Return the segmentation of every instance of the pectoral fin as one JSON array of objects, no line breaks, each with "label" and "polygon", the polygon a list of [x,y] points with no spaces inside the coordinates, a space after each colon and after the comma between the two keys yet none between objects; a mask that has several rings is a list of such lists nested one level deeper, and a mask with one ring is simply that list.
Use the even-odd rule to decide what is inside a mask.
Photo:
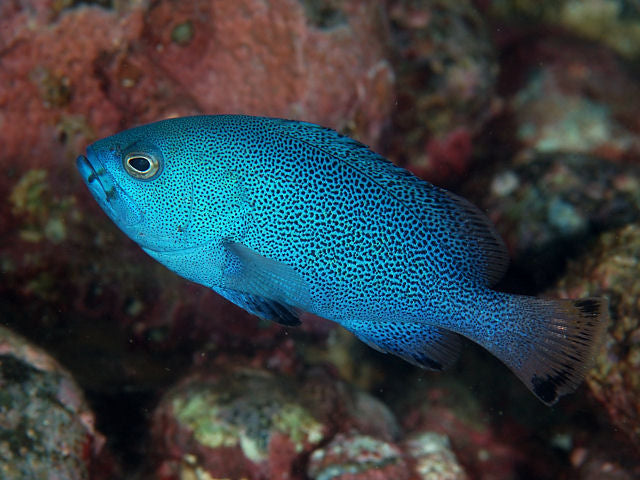
[{"label": "pectoral fin", "polygon": [[284,325],[300,325],[299,313],[310,308],[310,294],[308,286],[300,274],[291,267],[285,264],[261,255],[239,242],[228,241],[223,244],[227,254],[223,285],[218,291],[228,299],[250,312]]},{"label": "pectoral fin", "polygon": [[297,326],[301,324],[299,317],[301,312],[290,305],[283,304],[276,301],[240,292],[234,290],[217,288],[216,291],[227,299],[250,313],[262,318],[278,323],[285,326]]}]

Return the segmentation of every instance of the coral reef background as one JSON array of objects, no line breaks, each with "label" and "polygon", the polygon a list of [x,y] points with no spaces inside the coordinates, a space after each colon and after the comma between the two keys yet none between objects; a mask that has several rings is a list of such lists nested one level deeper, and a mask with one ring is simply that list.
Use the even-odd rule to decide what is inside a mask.
[{"label": "coral reef background", "polygon": [[[630,479],[640,477],[640,45],[640,6],[633,0],[385,0],[234,0],[1,0],[0,5],[0,427],[0,478],[141,479],[244,478],[320,479]],[[83,186],[72,161],[90,142],[131,126],[167,117],[205,113],[242,113],[302,119],[331,127],[358,139],[423,178],[458,191],[485,210],[508,245],[514,261],[499,288],[510,292],[563,297],[606,295],[610,298],[611,322],[607,338],[583,387],[551,409],[542,405],[494,358],[470,344],[453,370],[439,375],[425,372],[368,348],[328,321],[309,317],[296,329],[261,322],[200,287],[180,279],[147,257],[105,217]]]}]

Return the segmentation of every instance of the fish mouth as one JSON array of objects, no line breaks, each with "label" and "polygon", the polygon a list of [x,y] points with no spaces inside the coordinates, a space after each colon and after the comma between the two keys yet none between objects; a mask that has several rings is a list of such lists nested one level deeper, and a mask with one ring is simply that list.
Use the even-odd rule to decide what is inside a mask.
[{"label": "fish mouth", "polygon": [[112,177],[95,157],[89,146],[87,149],[87,156],[81,155],[76,158],[76,165],[85,183],[93,196],[105,213],[117,224],[123,226],[129,226],[137,224],[142,221],[142,216],[140,212],[118,186]]},{"label": "fish mouth", "polygon": [[115,216],[115,212],[111,206],[109,200],[115,193],[114,187],[106,188],[101,179],[101,178],[106,172],[103,167],[100,166],[97,171],[87,157],[83,155],[79,155],[76,160],[76,165],[85,183],[96,200],[106,213],[111,217]]},{"label": "fish mouth", "polygon": [[101,169],[100,174],[99,174],[86,156],[80,155],[76,160],[76,165],[82,176],[87,186],[96,199],[101,203],[108,203],[109,195],[105,187],[100,178],[100,175],[105,175],[104,169],[100,167]]}]

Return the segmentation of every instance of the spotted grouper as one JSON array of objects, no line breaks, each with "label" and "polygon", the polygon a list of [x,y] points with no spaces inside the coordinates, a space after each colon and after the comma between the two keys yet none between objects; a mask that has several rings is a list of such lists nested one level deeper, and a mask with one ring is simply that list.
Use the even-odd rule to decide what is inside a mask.
[{"label": "spotted grouper", "polygon": [[606,323],[607,304],[603,299],[553,300],[498,292],[491,288],[503,275],[509,262],[505,246],[484,214],[465,199],[420,179],[377,154],[364,145],[334,131],[309,123],[272,118],[232,115],[175,118],[133,128],[93,143],[76,163],[91,193],[110,218],[149,255],[186,279],[205,285],[252,314],[289,326],[299,324],[303,311],[340,323],[377,351],[388,352],[426,369],[441,370],[451,365],[460,351],[463,337],[479,344],[503,361],[541,401],[551,405],[580,384],[600,343]]}]

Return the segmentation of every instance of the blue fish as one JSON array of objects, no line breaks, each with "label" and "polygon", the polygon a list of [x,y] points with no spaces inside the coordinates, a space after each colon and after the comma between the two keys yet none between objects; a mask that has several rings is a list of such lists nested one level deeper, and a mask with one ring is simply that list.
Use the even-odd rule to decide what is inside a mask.
[{"label": "blue fish", "polygon": [[417,366],[440,371],[454,363],[465,337],[485,348],[507,365],[541,401],[550,405],[579,386],[603,337],[608,308],[604,299],[553,300],[503,293],[490,288],[503,276],[509,261],[504,244],[482,212],[464,199],[412,175],[354,140],[311,123],[271,118],[221,114],[170,119],[127,130],[89,145],[86,156],[78,156],[77,166],[93,196],[108,216],[152,257],[186,279],[205,285],[252,314],[286,325],[298,325],[303,311],[337,322],[378,351],[394,354]]}]

